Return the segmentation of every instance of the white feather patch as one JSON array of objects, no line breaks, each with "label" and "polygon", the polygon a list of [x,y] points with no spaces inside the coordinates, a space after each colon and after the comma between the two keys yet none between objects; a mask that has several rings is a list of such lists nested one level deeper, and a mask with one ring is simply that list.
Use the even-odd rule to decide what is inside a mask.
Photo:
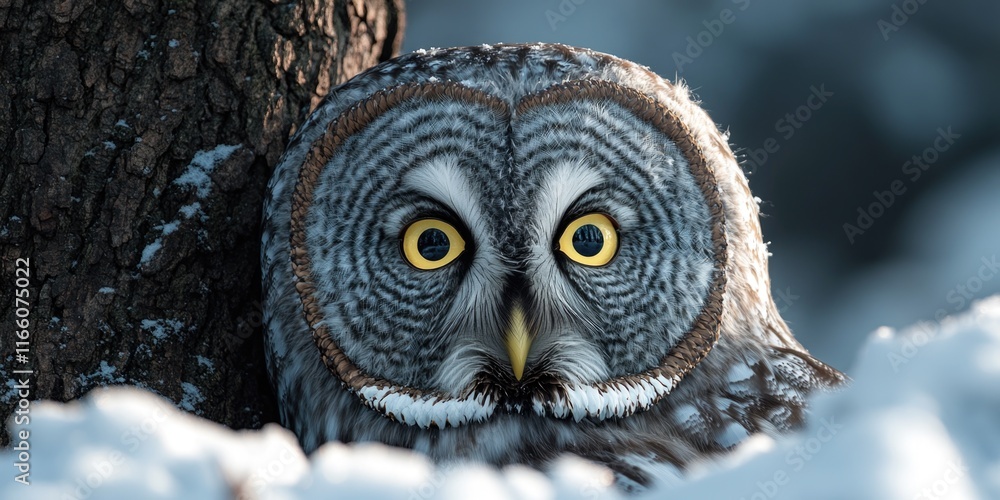
[{"label": "white feather patch", "polygon": [[370,386],[359,391],[359,396],[372,408],[405,424],[426,428],[434,426],[442,428],[447,425],[458,426],[474,422],[484,421],[492,415],[497,405],[482,395],[460,399],[441,399],[433,395],[416,398],[408,394],[397,392],[393,387],[378,387]]},{"label": "white feather patch", "polygon": [[550,415],[560,419],[572,416],[574,420],[579,421],[587,417],[596,418],[601,420],[611,417],[621,418],[649,408],[672,391],[680,380],[679,376],[669,379],[661,376],[633,385],[618,383],[608,387],[598,388],[594,386],[573,384],[565,387],[565,397],[555,397],[547,406],[545,401],[534,398],[532,407],[536,414],[541,416]]},{"label": "white feather patch", "polygon": [[538,240],[544,242],[551,241],[553,235],[569,207],[584,193],[602,184],[604,180],[598,172],[593,169],[579,163],[571,162],[565,162],[554,166],[552,170],[546,177],[537,197],[537,204],[535,212],[538,216],[536,228]]},{"label": "white feather patch", "polygon": [[452,156],[443,156],[415,168],[404,177],[404,186],[419,192],[445,205],[455,212],[467,226],[475,238],[484,241],[488,236],[488,228],[484,222],[482,213],[477,200],[481,199],[479,192],[475,189],[458,165],[458,159]]}]

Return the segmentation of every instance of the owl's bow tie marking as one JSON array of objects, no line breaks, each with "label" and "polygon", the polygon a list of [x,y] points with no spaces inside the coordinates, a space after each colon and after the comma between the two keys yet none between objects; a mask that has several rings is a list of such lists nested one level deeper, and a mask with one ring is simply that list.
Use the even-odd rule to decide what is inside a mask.
[{"label": "owl's bow tie marking", "polygon": [[519,381],[522,379],[527,357],[531,346],[531,340],[526,320],[523,306],[519,300],[515,300],[509,316],[509,321],[504,338],[514,376]]}]

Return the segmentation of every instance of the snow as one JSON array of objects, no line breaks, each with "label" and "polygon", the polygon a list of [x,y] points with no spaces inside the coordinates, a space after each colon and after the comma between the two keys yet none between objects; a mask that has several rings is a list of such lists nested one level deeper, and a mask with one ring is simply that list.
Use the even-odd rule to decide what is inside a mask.
[{"label": "snow", "polygon": [[[0,402],[7,404],[13,401],[16,401],[18,393],[17,382],[6,370],[0,369],[0,373],[6,380],[5,384],[6,390],[0,394]],[[5,362],[10,363],[10,358]]]},{"label": "snow", "polygon": [[[888,499],[1000,498],[1000,337],[1000,295],[975,304],[970,311],[932,324],[922,323],[900,332],[884,327],[872,333],[859,354],[850,388],[816,398],[804,429],[781,438],[751,437],[718,462],[694,465],[685,483],[668,477],[638,498],[730,498],[734,499],[817,498]],[[498,469],[476,464],[435,464],[420,454],[376,444],[327,443],[307,460],[290,432],[272,423],[257,431],[236,431],[180,411],[159,397],[134,387],[98,389],[71,403],[37,402],[31,408],[31,424],[10,429],[30,431],[31,456],[30,487],[11,480],[0,482],[0,498],[231,498],[234,491],[248,498],[399,498],[403,499],[498,498],[619,498],[608,470],[572,456],[562,457],[545,473],[519,466]],[[192,384],[184,383],[185,400],[202,397]],[[14,450],[0,451],[0,462],[16,463]],[[113,377],[114,368],[104,364],[94,376]],[[163,320],[150,321],[152,326],[163,327]]]},{"label": "snow", "polygon": [[160,229],[163,235],[168,235],[174,232],[178,229],[180,222],[176,220],[169,223],[154,227],[156,229]]},{"label": "snow", "polygon": [[199,365],[203,366],[210,371],[214,371],[214,363],[210,359],[200,355],[196,355],[196,359]]},{"label": "snow", "polygon": [[98,293],[103,294],[112,294],[116,292],[116,289],[112,287],[106,287],[103,287],[98,290]]},{"label": "snow", "polygon": [[173,182],[178,185],[192,187],[200,198],[206,198],[211,190],[211,179],[209,175],[214,169],[216,165],[226,160],[237,150],[242,146],[239,145],[220,145],[211,150],[198,151],[192,159],[186,170]]},{"label": "snow", "polygon": [[116,376],[117,368],[108,364],[106,360],[102,360],[97,370],[90,374],[82,374],[77,376],[77,381],[79,385],[84,387],[99,384],[105,385],[116,384],[120,384],[125,382],[124,378],[120,376]]},{"label": "snow", "polygon": [[[161,250],[163,246],[163,241],[162,237],[157,237],[143,249],[139,264],[137,265],[140,267],[151,262],[159,250]],[[170,235],[176,231],[180,225],[180,221],[175,220],[168,223],[152,227],[155,230],[159,230],[162,236]]]},{"label": "snow", "polygon": [[154,338],[154,342],[158,342],[164,339],[171,333],[175,333],[180,332],[184,325],[181,321],[172,319],[145,319],[140,322],[140,327],[144,330],[149,332]]},{"label": "snow", "polygon": [[141,257],[140,261],[139,266],[146,264],[151,261],[156,254],[162,247],[163,242],[161,238],[156,238],[155,240],[144,247]]},{"label": "snow", "polygon": [[182,409],[192,412],[196,412],[196,405],[197,405],[204,401],[204,397],[196,386],[188,382],[182,382],[181,385],[184,395],[179,405]]},{"label": "snow", "polygon": [[[182,174],[174,180],[173,184],[192,189],[196,194],[198,198],[204,199],[210,194],[212,187],[212,181],[210,175],[218,164],[226,160],[237,150],[242,146],[239,145],[220,145],[210,150],[198,151]],[[141,267],[151,262],[163,246],[163,236],[169,235],[177,231],[180,226],[181,220],[175,220],[152,228],[159,231],[161,235],[145,246],[142,252],[138,266]],[[190,219],[197,215],[203,222],[206,218],[200,202],[194,202],[178,208],[178,213],[186,219]],[[120,121],[119,125],[125,122]]]},{"label": "snow", "polygon": [[178,211],[183,214],[187,218],[191,218],[201,210],[201,205],[197,202],[191,204],[183,206]]},{"label": "snow", "polygon": [[[269,483],[281,483],[287,477],[297,477],[303,473],[305,459],[288,432],[274,425],[252,433],[239,433],[227,430],[218,425],[178,411],[169,402],[149,393],[130,388],[92,391],[83,401],[65,405],[49,402],[36,403],[32,408],[30,429],[31,465],[28,487],[11,480],[0,481],[0,498],[40,499],[59,498],[188,498],[193,499],[232,498],[231,483],[248,481],[268,469],[272,462],[285,458],[284,468],[287,473],[266,477]],[[3,457],[7,464],[16,461],[12,452],[5,452]]]},{"label": "snow", "polygon": [[900,333],[888,328],[878,329],[867,341],[858,358],[850,389],[814,399],[812,414],[804,430],[777,441],[756,437],[740,447],[732,458],[703,470],[700,477],[670,492],[680,498],[900,498],[1000,498],[1000,370],[1000,295],[977,304],[970,313],[948,318],[935,325],[919,324]]}]

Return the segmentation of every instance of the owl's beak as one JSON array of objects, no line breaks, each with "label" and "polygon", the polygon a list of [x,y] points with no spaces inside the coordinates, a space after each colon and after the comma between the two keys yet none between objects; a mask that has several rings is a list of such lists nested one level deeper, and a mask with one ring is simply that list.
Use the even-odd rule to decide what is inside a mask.
[{"label": "owl's beak", "polygon": [[505,336],[505,342],[514,376],[519,382],[522,378],[531,343],[524,310],[519,300],[517,300],[512,307]]}]

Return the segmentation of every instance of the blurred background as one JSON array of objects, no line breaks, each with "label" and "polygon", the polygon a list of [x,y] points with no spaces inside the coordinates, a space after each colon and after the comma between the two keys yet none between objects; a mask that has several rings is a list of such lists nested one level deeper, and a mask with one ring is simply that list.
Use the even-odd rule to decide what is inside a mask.
[{"label": "blurred background", "polygon": [[408,3],[404,50],[504,42],[558,42],[595,49],[646,65],[666,79],[683,78],[730,140],[762,205],[764,239],[770,241],[772,290],[779,308],[801,342],[818,357],[848,372],[860,345],[877,326],[903,327],[918,321],[936,322],[945,315],[967,309],[971,301],[1000,291],[1000,140],[1000,28],[1000,2],[945,2],[941,0],[845,0],[824,2],[737,0],[686,3],[597,0],[522,0],[499,2],[419,0]]}]

